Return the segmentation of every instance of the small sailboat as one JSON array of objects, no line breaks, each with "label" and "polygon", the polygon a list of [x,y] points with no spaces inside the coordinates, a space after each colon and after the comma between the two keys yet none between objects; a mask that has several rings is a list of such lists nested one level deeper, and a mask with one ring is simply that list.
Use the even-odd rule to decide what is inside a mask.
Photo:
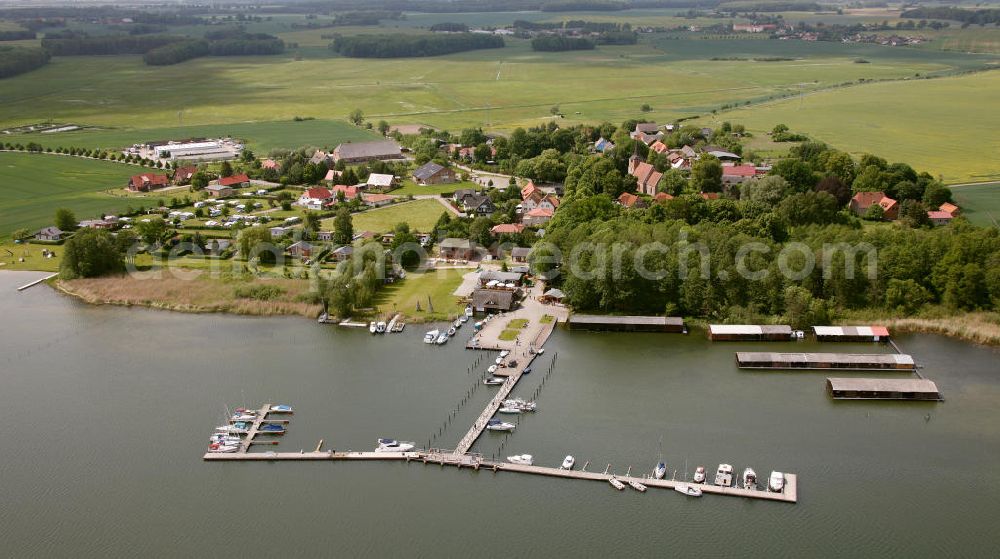
[{"label": "small sailboat", "polygon": [[424,343],[430,344],[435,343],[438,337],[439,333],[438,329],[434,329],[426,333],[424,337]]},{"label": "small sailboat", "polygon": [[658,462],[653,471],[653,477],[658,480],[664,478],[667,469],[665,463],[661,461],[662,462]]},{"label": "small sailboat", "polygon": [[371,334],[376,334],[377,332],[377,324],[375,321],[371,321],[369,325],[369,330]]},{"label": "small sailboat", "polygon": [[415,447],[414,443],[398,441],[394,439],[384,438],[379,438],[377,441],[377,446],[374,452],[406,452],[411,450]]},{"label": "small sailboat", "polygon": [[751,468],[747,467],[744,471],[742,477],[743,488],[750,490],[757,490],[757,477],[755,471]]},{"label": "small sailboat", "polygon": [[706,480],[706,471],[704,466],[698,466],[693,476],[693,481],[696,483],[703,484]]},{"label": "small sailboat", "polygon": [[567,470],[571,470],[575,463],[575,458],[571,455],[567,455],[561,465],[561,469]]},{"label": "small sailboat", "polygon": [[488,386],[497,386],[502,385],[505,381],[504,379],[497,377],[489,377],[484,379],[483,383]]},{"label": "small sailboat", "polygon": [[269,412],[277,414],[293,414],[293,408],[288,405],[278,404],[280,405],[274,405],[270,407]]},{"label": "small sailboat", "polygon": [[487,424],[486,429],[493,431],[512,431],[515,429],[515,425],[511,423],[505,422],[498,419],[490,419]]},{"label": "small sailboat", "polygon": [[629,486],[638,491],[643,493],[647,490],[647,486],[638,481],[632,480],[628,480],[627,482]]},{"label": "small sailboat", "polygon": [[702,489],[686,483],[677,484],[674,488],[674,490],[685,495],[694,497],[698,497],[702,496]]},{"label": "small sailboat", "polygon": [[772,471],[769,478],[768,487],[770,491],[779,493],[782,492],[785,484],[785,478],[783,473],[776,471]]},{"label": "small sailboat", "polygon": [[612,476],[609,480],[610,485],[614,487],[616,489],[620,491],[624,490],[625,488],[625,484],[624,484],[616,478]]},{"label": "small sailboat", "polygon": [[507,456],[507,461],[513,464],[526,465],[533,465],[533,456],[529,454],[523,454],[519,455]]}]

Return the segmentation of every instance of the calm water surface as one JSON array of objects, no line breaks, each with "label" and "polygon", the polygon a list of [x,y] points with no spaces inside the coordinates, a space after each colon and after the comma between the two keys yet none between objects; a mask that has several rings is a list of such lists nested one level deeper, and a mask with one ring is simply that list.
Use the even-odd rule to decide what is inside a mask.
[{"label": "calm water surface", "polygon": [[[711,344],[701,335],[570,333],[559,328],[532,373],[514,392],[529,397],[538,389],[539,412],[522,418],[510,437],[488,433],[473,448],[487,456],[532,453],[540,464],[558,465],[567,453],[599,470],[646,472],[655,464],[661,436],[664,458],[678,476],[700,464],[712,471],[720,461],[754,468],[762,478],[773,469],[799,473],[799,504],[792,505],[714,496],[691,500],[667,491],[617,492],[605,484],[397,463],[207,464],[201,460],[209,434],[228,406],[269,401],[293,404],[297,410],[281,450],[312,449],[321,437],[331,449],[370,449],[379,435],[452,448],[491,394],[469,371],[480,355],[453,342],[442,348],[422,345],[420,327],[386,338],[319,325],[300,318],[265,319],[84,306],[41,285],[19,294],[13,288],[38,275],[0,272],[0,406],[6,419],[0,440],[0,530],[5,556],[86,557],[181,556],[555,556],[680,556],[831,557],[888,555],[913,557],[994,556],[1000,541],[995,525],[1000,508],[1000,352],[935,336],[903,336],[897,339],[944,392],[946,403],[833,402],[824,392],[824,373],[742,372],[734,366],[733,351],[758,348],[820,350],[820,344]],[[822,351],[883,351],[874,345],[824,345]],[[447,418],[472,388],[472,396],[450,423]],[[545,369],[556,354],[555,370],[542,385]]]}]

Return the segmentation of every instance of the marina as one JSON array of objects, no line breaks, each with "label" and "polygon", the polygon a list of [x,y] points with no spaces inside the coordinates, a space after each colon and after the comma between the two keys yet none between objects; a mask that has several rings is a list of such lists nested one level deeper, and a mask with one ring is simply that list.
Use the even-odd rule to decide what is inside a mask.
[{"label": "marina", "polygon": [[736,352],[737,365],[742,369],[823,370],[830,369],[864,371],[874,370],[887,371],[912,372],[916,367],[912,356],[905,354],[854,354],[832,353],[787,353],[765,352]]},{"label": "marina", "polygon": [[598,330],[619,331],[652,332],[686,333],[687,330],[682,317],[638,316],[620,316],[573,314],[566,323],[571,330]]},{"label": "marina", "polygon": [[711,324],[709,328],[709,339],[713,341],[786,341],[793,339],[793,332],[790,325],[729,325]]}]

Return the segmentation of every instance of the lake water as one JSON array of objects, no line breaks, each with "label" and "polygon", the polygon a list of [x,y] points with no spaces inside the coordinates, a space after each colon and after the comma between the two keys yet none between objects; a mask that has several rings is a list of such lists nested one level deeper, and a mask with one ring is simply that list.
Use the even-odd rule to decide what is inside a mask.
[{"label": "lake water", "polygon": [[[891,555],[912,557],[993,556],[1000,542],[995,523],[1000,509],[1000,352],[926,334],[896,338],[942,389],[946,402],[835,402],[825,394],[824,373],[742,372],[734,366],[734,350],[821,350],[819,343],[712,344],[702,335],[580,333],[557,329],[534,370],[514,392],[530,397],[556,354],[556,366],[538,393],[539,412],[523,417],[512,436],[485,433],[473,449],[487,456],[532,453],[539,464],[558,465],[567,453],[596,470],[647,472],[656,462],[659,439],[671,471],[730,462],[740,471],[750,464],[763,479],[773,469],[799,474],[798,505],[708,495],[698,500],[661,490],[616,492],[608,484],[400,463],[206,463],[201,460],[208,436],[228,406],[268,401],[292,404],[297,409],[280,450],[312,449],[322,437],[326,448],[368,450],[381,435],[452,448],[492,394],[469,369],[480,355],[453,342],[443,347],[424,346],[420,326],[384,338],[322,325],[299,318],[253,318],[86,306],[42,286],[19,293],[13,289],[38,275],[0,272],[0,408],[5,418],[0,447],[0,533],[6,557],[259,556],[691,556],[818,557]],[[886,351],[882,346],[823,343],[822,351]],[[472,396],[449,424],[446,418],[472,388]]]}]

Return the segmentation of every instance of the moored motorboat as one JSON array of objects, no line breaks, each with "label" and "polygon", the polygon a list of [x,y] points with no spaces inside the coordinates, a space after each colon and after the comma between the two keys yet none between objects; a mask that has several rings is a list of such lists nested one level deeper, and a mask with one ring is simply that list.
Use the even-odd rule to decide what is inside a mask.
[{"label": "moored motorboat", "polygon": [[376,325],[376,332],[379,333],[385,333],[387,328],[387,323],[383,321],[379,321]]},{"label": "moored motorboat", "polygon": [[696,483],[703,484],[706,480],[706,471],[704,466],[698,466],[693,476],[693,481]]},{"label": "moored motorboat", "polygon": [[620,491],[624,490],[625,488],[625,484],[620,481],[616,478],[612,476],[609,480],[610,485],[611,485],[616,489]]},{"label": "moored motorboat", "polygon": [[222,445],[238,445],[243,441],[237,436],[232,436],[219,433],[211,436],[209,442]]},{"label": "moored motorboat", "polygon": [[532,372],[532,368],[531,367],[527,367],[523,370],[523,374],[529,374]]},{"label": "moored motorboat", "polygon": [[453,324],[453,327],[456,329],[460,328],[462,326],[463,322],[461,319],[456,319]]},{"label": "moored motorboat", "polygon": [[243,413],[236,413],[230,418],[230,422],[241,422],[254,421],[257,417],[254,415]]},{"label": "moored motorboat", "polygon": [[432,344],[437,340],[439,333],[438,329],[434,329],[426,333],[424,337],[424,343]]},{"label": "moored motorboat", "polygon": [[502,407],[498,409],[498,413],[509,414],[519,414],[523,412],[520,408],[512,407]]},{"label": "moored motorboat", "polygon": [[653,477],[656,479],[663,479],[667,470],[665,462],[659,462],[655,467],[653,471]]},{"label": "moored motorboat", "polygon": [[742,477],[743,488],[748,489],[757,490],[757,477],[755,471],[751,468],[747,467],[744,471]]},{"label": "moored motorboat", "polygon": [[379,438],[377,441],[377,446],[374,452],[406,452],[415,448],[415,444],[411,442],[405,442],[387,438]]},{"label": "moored motorboat", "polygon": [[462,322],[460,323],[465,323],[469,320],[469,316],[464,314],[458,319]]},{"label": "moored motorboat", "polygon": [[436,342],[437,345],[441,345],[445,344],[448,340],[448,334],[446,333],[442,333],[437,337]]},{"label": "moored motorboat", "polygon": [[570,470],[572,469],[575,463],[575,458],[571,455],[567,455],[561,465],[561,469]]},{"label": "moored motorboat", "polygon": [[448,336],[453,336],[457,333],[457,329],[455,327],[451,327],[447,332]]},{"label": "moored motorboat", "polygon": [[772,492],[782,492],[785,484],[785,478],[783,473],[776,471],[772,471],[769,478],[768,487]]},{"label": "moored motorboat", "polygon": [[510,431],[514,430],[515,426],[514,424],[502,421],[498,419],[490,419],[487,424],[486,429],[493,431]]},{"label": "moored motorboat", "polygon": [[533,465],[533,456],[529,454],[523,454],[519,455],[507,456],[507,461],[514,464],[525,465]]},{"label": "moored motorboat", "polygon": [[728,464],[720,464],[715,477],[715,485],[727,487],[732,486],[733,476],[733,467]]},{"label": "moored motorboat", "polygon": [[376,334],[377,332],[377,324],[375,321],[371,321],[369,325],[369,330],[371,334]]},{"label": "moored motorboat", "polygon": [[502,358],[506,358],[510,353],[508,350],[504,350],[500,352],[499,357]]},{"label": "moored motorboat", "polygon": [[499,366],[501,366],[504,360],[504,358],[503,357],[499,357],[495,360],[495,364]]},{"label": "moored motorboat", "polygon": [[474,323],[474,330],[478,331],[482,329],[483,323],[479,321],[478,321]]},{"label": "moored motorboat", "polygon": [[492,366],[488,367],[487,372],[492,374],[496,372],[498,368],[498,366],[496,365],[490,365]]},{"label": "moored motorboat", "polygon": [[483,380],[485,385],[490,386],[495,386],[502,385],[505,381],[504,379],[497,377],[489,377]]},{"label": "moored motorboat", "polygon": [[215,429],[218,433],[235,434],[244,434],[248,433],[248,429],[244,426],[238,426],[239,424],[234,424],[232,425],[220,426]]},{"label": "moored motorboat", "polygon": [[264,424],[259,427],[258,431],[263,434],[282,435],[286,433],[286,429],[283,425],[277,424]]},{"label": "moored motorboat", "polygon": [[529,402],[519,398],[503,400],[502,405],[503,407],[512,408],[516,408],[524,412],[535,411],[537,406],[536,402]]},{"label": "moored motorboat", "polygon": [[638,491],[643,493],[647,490],[647,486],[638,481],[632,480],[628,480],[627,482],[629,486]]},{"label": "moored motorboat", "polygon": [[698,497],[702,496],[702,490],[695,486],[684,483],[680,483],[682,484],[677,484],[674,488],[674,490],[685,495],[694,497]]},{"label": "moored motorboat", "polygon": [[229,445],[223,444],[213,443],[208,446],[208,452],[213,453],[234,453],[238,451],[240,447],[237,445]]},{"label": "moored motorboat", "polygon": [[465,308],[465,317],[469,317],[473,316],[473,309],[471,305]]},{"label": "moored motorboat", "polygon": [[290,414],[294,412],[291,406],[287,405],[279,404],[281,405],[274,405],[270,407],[270,412],[278,414]]}]

